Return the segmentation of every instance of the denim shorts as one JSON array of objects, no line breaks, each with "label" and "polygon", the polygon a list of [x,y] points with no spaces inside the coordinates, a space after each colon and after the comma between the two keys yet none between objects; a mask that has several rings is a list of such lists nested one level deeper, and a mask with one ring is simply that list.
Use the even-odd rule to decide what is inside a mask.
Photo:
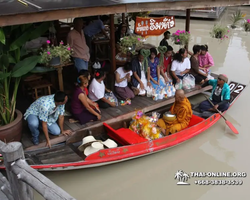
[{"label": "denim shorts", "polygon": [[74,59],[75,67],[77,68],[78,72],[82,70],[82,69],[87,70],[88,70],[88,61],[86,61],[80,58],[72,58]]}]

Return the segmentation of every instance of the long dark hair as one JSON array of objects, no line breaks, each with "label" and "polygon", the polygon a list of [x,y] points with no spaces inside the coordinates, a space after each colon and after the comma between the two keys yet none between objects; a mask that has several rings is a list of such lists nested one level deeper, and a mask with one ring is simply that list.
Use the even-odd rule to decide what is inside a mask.
[{"label": "long dark hair", "polygon": [[185,54],[186,49],[184,48],[179,49],[179,52],[174,55],[173,60],[175,60],[179,62],[182,62],[183,60],[182,61],[183,57],[184,52]]},{"label": "long dark hair", "polygon": [[202,51],[206,51],[207,53],[208,49],[208,45],[204,44],[206,45],[201,45],[201,49]]}]

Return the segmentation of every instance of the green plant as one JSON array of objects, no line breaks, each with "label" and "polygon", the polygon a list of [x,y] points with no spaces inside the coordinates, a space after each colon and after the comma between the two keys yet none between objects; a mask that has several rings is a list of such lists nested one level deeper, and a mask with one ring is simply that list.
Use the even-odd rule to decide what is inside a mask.
[{"label": "green plant", "polygon": [[248,19],[244,22],[243,27],[246,32],[250,31],[250,19]]},{"label": "green plant", "polygon": [[245,15],[246,14],[244,14],[239,10],[237,11],[234,12],[236,13],[233,13],[230,19],[232,23],[231,26],[231,28],[236,28],[237,23],[242,20],[244,19]]},{"label": "green plant", "polygon": [[172,37],[171,37],[175,44],[181,44],[185,45],[189,42],[190,38],[190,32],[188,31],[183,30],[181,31],[182,30],[177,30],[176,32],[172,34]]},{"label": "green plant", "polygon": [[[39,37],[47,31],[49,27],[49,23],[43,23],[37,26],[33,24],[18,25],[0,28],[0,125],[5,125],[11,123],[15,118],[16,98],[20,81],[22,76],[26,74],[34,68],[40,59],[40,56],[34,55],[29,55],[27,51],[22,46],[28,41]],[[11,84],[13,82],[14,87],[12,89]]]},{"label": "green plant", "polygon": [[52,58],[56,57],[60,57],[61,61],[62,64],[66,64],[66,63],[70,62],[70,56],[72,55],[73,51],[70,47],[69,45],[63,45],[63,44],[62,40],[59,45],[59,46],[50,45],[50,41],[48,39],[47,41],[47,48],[43,49],[42,48],[41,57],[41,62],[47,65],[49,65],[50,62]]},{"label": "green plant", "polygon": [[126,36],[121,39],[120,45],[120,49],[122,53],[126,54],[128,52],[132,52],[130,53],[135,54],[135,52],[136,48],[141,47],[143,44],[142,39],[143,41],[143,37],[136,35],[129,35],[131,36]]},{"label": "green plant", "polygon": [[224,27],[220,25],[216,24],[215,26],[214,24],[212,31],[210,33],[211,37],[223,40],[224,39],[229,37],[226,35],[226,34],[230,32],[227,27]]}]

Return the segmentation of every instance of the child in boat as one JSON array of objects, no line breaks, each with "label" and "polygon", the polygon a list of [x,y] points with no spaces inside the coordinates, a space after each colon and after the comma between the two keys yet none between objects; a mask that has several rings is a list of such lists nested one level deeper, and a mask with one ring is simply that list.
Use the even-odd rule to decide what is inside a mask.
[{"label": "child in boat", "polygon": [[201,45],[201,53],[198,58],[199,60],[199,66],[200,70],[201,70],[206,73],[210,74],[211,73],[211,69],[210,69],[213,65],[214,67],[214,62],[212,57],[208,51],[208,46],[206,45]]}]

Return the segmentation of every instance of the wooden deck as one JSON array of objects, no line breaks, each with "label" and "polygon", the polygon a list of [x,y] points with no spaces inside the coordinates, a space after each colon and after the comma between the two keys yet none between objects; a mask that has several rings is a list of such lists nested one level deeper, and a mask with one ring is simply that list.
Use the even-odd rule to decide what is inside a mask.
[{"label": "wooden deck", "polygon": [[[101,121],[90,122],[84,125],[80,125],[79,123],[69,123],[69,117],[65,117],[65,121],[64,125],[65,129],[69,129],[74,132],[72,136],[68,137],[62,135],[55,137],[51,136],[51,144],[57,144],[63,142],[67,140],[71,143],[75,142],[80,141],[83,134],[79,133],[80,132],[84,133],[84,131],[90,128],[95,127],[102,126],[103,122],[108,123],[108,124],[123,119],[131,118],[135,111],[136,110],[143,110],[144,113],[149,112],[171,104],[174,102],[174,97],[169,97],[171,98],[155,101],[152,98],[136,96],[132,101],[131,105],[112,107],[105,109],[101,109],[102,117]],[[24,134],[22,141],[23,145],[26,150],[35,150],[40,148],[44,148],[46,144],[44,134],[40,134],[40,144],[35,146],[31,146],[33,145],[30,139],[32,135],[28,134]],[[185,92],[187,97],[193,96],[200,93],[200,92],[210,90],[211,86],[206,87],[199,90],[197,88]],[[78,134],[74,133],[78,132]]]}]

